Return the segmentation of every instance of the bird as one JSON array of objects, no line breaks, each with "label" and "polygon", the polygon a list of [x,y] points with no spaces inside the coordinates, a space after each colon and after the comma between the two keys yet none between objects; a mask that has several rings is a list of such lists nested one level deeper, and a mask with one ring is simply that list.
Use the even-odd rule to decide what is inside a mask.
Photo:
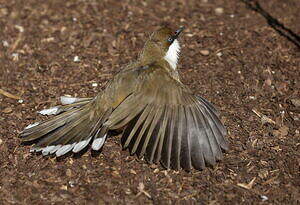
[{"label": "bird", "polygon": [[179,37],[185,27],[173,30],[166,26],[162,26],[150,34],[136,60],[125,66],[110,80],[105,88],[92,98],[77,98],[65,96],[61,96],[61,105],[40,111],[44,115],[54,115],[51,119],[29,125],[19,135],[22,142],[30,142],[35,143],[29,152],[40,152],[44,155],[55,155],[59,157],[71,152],[78,153],[88,146],[97,151],[101,149],[108,137],[112,136],[114,131],[121,135],[121,144],[124,149],[128,149],[131,155],[135,155],[146,160],[150,164],[161,164],[165,169],[182,170],[189,171],[193,169],[202,170],[206,167],[213,166],[223,158],[224,154],[229,148],[229,143],[226,138],[227,132],[225,127],[220,120],[220,113],[210,102],[195,93],[181,82],[177,66],[180,53]]}]

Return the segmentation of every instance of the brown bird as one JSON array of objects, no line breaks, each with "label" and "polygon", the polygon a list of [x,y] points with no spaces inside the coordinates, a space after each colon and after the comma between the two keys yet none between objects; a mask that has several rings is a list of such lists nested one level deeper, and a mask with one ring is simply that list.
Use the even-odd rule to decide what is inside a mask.
[{"label": "brown bird", "polygon": [[175,32],[165,26],[151,34],[137,60],[127,66],[111,80],[106,88],[93,98],[80,98],[60,97],[63,105],[41,111],[40,114],[55,114],[54,118],[27,126],[20,135],[23,141],[32,141],[37,142],[30,151],[35,152],[41,151],[43,155],[54,154],[61,156],[71,151],[77,153],[91,143],[92,150],[99,150],[103,145],[108,135],[115,130],[123,132],[121,141],[124,149],[129,148],[131,155],[136,154],[140,157],[144,157],[150,163],[161,163],[166,168],[191,170],[192,166],[196,169],[203,169],[206,164],[213,165],[223,157],[222,150],[228,150],[228,144],[225,138],[226,130],[219,119],[217,111],[212,104],[203,98],[194,94],[191,90],[180,81],[177,66],[180,48],[177,38],[183,30],[183,26]]}]

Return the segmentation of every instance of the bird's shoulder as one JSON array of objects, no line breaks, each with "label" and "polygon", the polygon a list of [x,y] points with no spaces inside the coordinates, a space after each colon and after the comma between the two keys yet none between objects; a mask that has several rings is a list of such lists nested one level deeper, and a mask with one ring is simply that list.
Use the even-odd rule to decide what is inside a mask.
[{"label": "bird's shoulder", "polygon": [[181,82],[177,70],[169,69],[169,66],[167,65],[162,64],[158,62],[153,62],[153,63],[145,65],[142,66],[137,68],[136,71],[138,74],[138,81],[141,83],[138,83],[140,89],[144,89],[148,87],[155,89],[159,92],[169,92],[174,93],[181,92],[188,93],[192,94],[191,90],[185,85]]},{"label": "bird's shoulder", "polygon": [[126,67],[126,69],[122,70],[117,78],[123,78],[128,79],[127,75],[133,78],[134,78],[139,82],[135,84],[138,86],[139,85],[143,85],[149,83],[154,83],[153,87],[154,86],[159,86],[163,83],[168,84],[175,86],[181,87],[185,89],[187,89],[187,87],[180,81],[180,77],[178,71],[171,68],[170,67],[168,63],[164,60],[160,61],[160,60],[157,61],[153,61],[145,63],[143,62],[137,62]]},{"label": "bird's shoulder", "polygon": [[114,77],[109,83],[104,92],[104,96],[113,102],[114,107],[118,106],[121,103],[129,96],[133,97],[138,100],[142,103],[149,103],[150,101],[156,104],[182,104],[184,98],[189,98],[194,95],[189,88],[181,82],[177,76],[173,73],[168,70],[160,63],[154,62],[146,64],[140,64],[131,65],[131,67],[121,71],[117,74]]}]

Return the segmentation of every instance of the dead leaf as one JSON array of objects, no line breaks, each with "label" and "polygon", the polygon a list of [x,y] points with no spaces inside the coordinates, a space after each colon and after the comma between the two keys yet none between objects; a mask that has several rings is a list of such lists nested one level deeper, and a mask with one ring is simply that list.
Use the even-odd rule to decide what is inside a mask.
[{"label": "dead leaf", "polygon": [[69,177],[73,176],[72,175],[72,173],[70,169],[67,169],[66,171],[66,175]]},{"label": "dead leaf", "polygon": [[65,185],[63,185],[59,188],[62,190],[68,190],[68,187]]},{"label": "dead leaf", "polygon": [[292,104],[296,107],[300,107],[300,99],[291,99]]},{"label": "dead leaf", "polygon": [[283,94],[288,91],[289,88],[288,87],[289,84],[286,82],[278,82],[277,84],[276,82],[276,87],[277,91],[281,94]]},{"label": "dead leaf", "polygon": [[136,175],[137,173],[132,169],[130,169],[130,173]]},{"label": "dead leaf", "polygon": [[6,114],[13,112],[11,111],[13,111],[11,107],[8,107],[3,110],[1,111]]},{"label": "dead leaf", "polygon": [[121,177],[119,172],[116,170],[112,172],[112,176],[116,178],[120,178]]},{"label": "dead leaf", "polygon": [[273,135],[277,137],[284,137],[288,135],[289,128],[287,126],[283,126],[281,127],[277,130],[275,130],[273,131]]},{"label": "dead leaf", "polygon": [[258,173],[258,174],[261,179],[263,179],[267,178],[269,174],[268,170],[263,170]]},{"label": "dead leaf", "polygon": [[280,147],[281,146],[274,146],[276,147],[272,147],[270,148],[278,152],[282,150]]},{"label": "dead leaf", "polygon": [[288,135],[289,127],[285,126],[283,126],[278,129],[280,130],[277,130],[273,131],[274,136],[279,137],[284,137]]},{"label": "dead leaf", "polygon": [[252,147],[255,147],[257,145],[258,139],[256,139],[252,142],[251,146],[252,144]]}]

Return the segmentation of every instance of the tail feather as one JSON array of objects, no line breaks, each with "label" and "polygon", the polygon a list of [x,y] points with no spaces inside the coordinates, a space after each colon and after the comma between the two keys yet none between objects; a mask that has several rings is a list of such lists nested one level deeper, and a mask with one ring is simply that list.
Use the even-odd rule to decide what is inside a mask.
[{"label": "tail feather", "polygon": [[80,142],[76,144],[73,149],[73,152],[76,153],[80,151],[86,147],[89,143],[92,138],[93,137],[89,137],[89,138],[85,140],[79,141]]},{"label": "tail feather", "polygon": [[35,140],[61,127],[78,117],[81,114],[82,110],[81,108],[76,108],[74,109],[56,116],[53,118],[45,121],[33,127],[23,130],[21,134],[20,135],[23,141],[30,141]]},{"label": "tail feather", "polygon": [[[75,115],[74,117],[70,119],[70,122],[65,124],[57,129],[53,130],[50,131],[50,129],[43,132],[47,132],[48,133],[39,137],[44,137],[42,140],[37,143],[37,147],[42,147],[47,146],[53,144],[57,145],[58,144],[67,144],[74,135],[81,131],[79,128],[83,127],[87,118],[85,115]],[[53,121],[54,125],[58,122]]]},{"label": "tail feather", "polygon": [[53,118],[40,123],[36,123],[26,127],[20,136],[23,141],[28,141],[37,140],[37,144],[30,150],[33,152],[42,152],[43,155],[54,154],[57,156],[61,156],[71,151],[76,153],[84,149],[92,140],[94,145],[95,150],[99,150],[103,145],[106,138],[107,128],[102,124],[105,122],[111,111],[100,112],[101,110],[97,112],[93,109],[94,104],[91,98],[83,98],[85,99],[78,98],[62,97],[61,101],[63,105],[54,107],[55,109],[50,108],[43,112],[45,114],[47,110],[56,110],[56,112],[50,112],[50,114],[56,114]]},{"label": "tail feather", "polygon": [[57,106],[39,111],[38,113],[44,115],[57,115],[61,113],[69,110],[76,107],[81,107],[85,105],[91,101],[93,99],[91,98],[76,98],[64,96],[63,95],[60,99],[60,100],[62,104],[63,105]]},{"label": "tail feather", "polygon": [[66,96],[62,96],[61,95],[60,100],[63,105],[71,105],[69,104],[75,105],[77,103],[85,103],[83,102],[87,103],[91,101],[93,99],[91,98],[78,98]]},{"label": "tail feather", "polygon": [[92,144],[92,149],[97,151],[98,150],[102,147],[106,139],[107,135],[106,133],[104,136],[99,138],[95,138]]},{"label": "tail feather", "polygon": [[77,143],[72,143],[74,144],[68,144],[63,146],[56,151],[56,156],[59,157],[67,153],[73,149],[76,144]]}]

